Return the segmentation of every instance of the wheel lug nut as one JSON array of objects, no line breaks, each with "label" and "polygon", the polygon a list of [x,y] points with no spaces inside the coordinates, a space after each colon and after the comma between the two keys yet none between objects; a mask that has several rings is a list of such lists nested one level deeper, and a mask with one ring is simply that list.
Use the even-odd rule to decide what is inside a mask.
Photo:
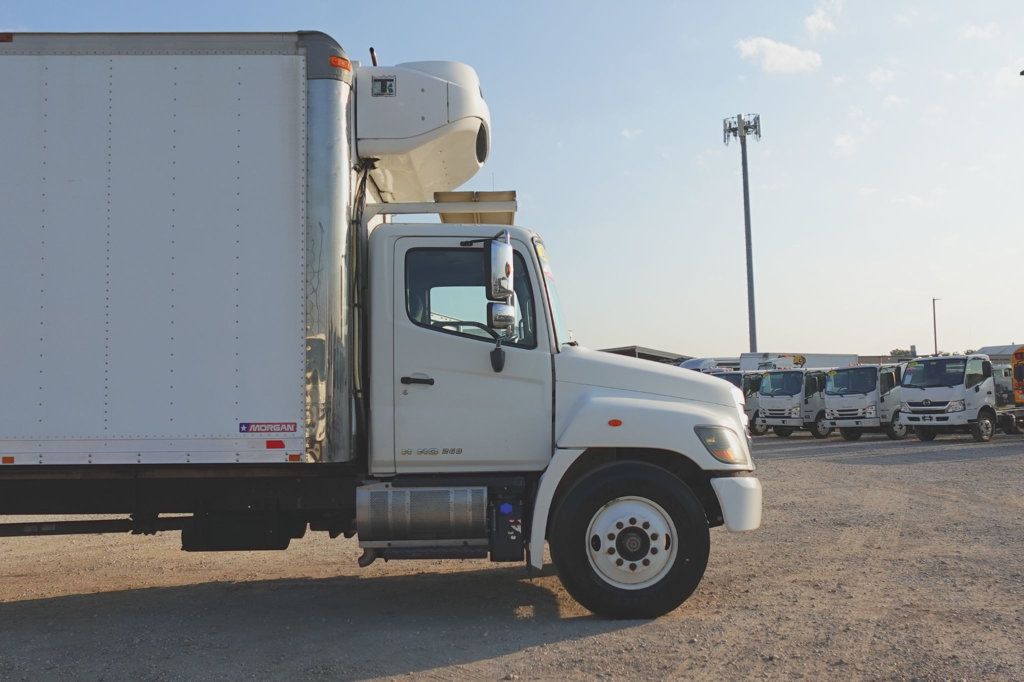
[{"label": "wheel lug nut", "polygon": [[616,565],[618,566],[622,566],[624,562],[623,559],[620,558],[616,560]]},{"label": "wheel lug nut", "polygon": [[650,523],[646,521],[642,523],[642,528],[646,530],[649,529],[650,525]]},{"label": "wheel lug nut", "polygon": [[629,524],[632,525],[636,525],[637,521],[635,518],[630,518],[629,520]]},{"label": "wheel lug nut", "polygon": [[649,566],[650,564],[650,560],[646,558],[645,557],[642,561],[642,564],[645,566]]},{"label": "wheel lug nut", "polygon": [[614,533],[608,533],[607,538],[608,540],[613,541],[614,541],[616,536],[615,535]]},{"label": "wheel lug nut", "polygon": [[631,563],[629,566],[629,567],[631,571],[635,571],[636,569],[636,565],[635,563]]},{"label": "wheel lug nut", "polygon": [[624,525],[621,521],[616,523],[616,528],[621,529],[625,526]]},{"label": "wheel lug nut", "polygon": [[656,548],[651,548],[651,553],[652,555],[657,554],[659,550]]},{"label": "wheel lug nut", "polygon": [[654,541],[658,540],[659,536],[658,533],[652,533],[650,537],[652,541]]},{"label": "wheel lug nut", "polygon": [[614,547],[610,547],[606,550],[609,555],[613,555],[615,553],[615,549]]}]

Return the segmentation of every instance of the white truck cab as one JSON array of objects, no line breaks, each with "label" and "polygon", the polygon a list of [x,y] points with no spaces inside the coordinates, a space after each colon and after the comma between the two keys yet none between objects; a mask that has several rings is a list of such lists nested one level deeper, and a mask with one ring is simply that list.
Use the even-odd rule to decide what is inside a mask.
[{"label": "white truck cab", "polygon": [[797,429],[806,429],[816,438],[825,439],[833,432],[826,419],[824,392],[826,381],[825,370],[795,369],[766,371],[762,379],[758,393],[759,425],[764,428],[771,428],[778,437],[788,437]]},{"label": "white truck cab", "polygon": [[890,439],[899,440],[905,438],[909,428],[900,421],[901,395],[900,381],[902,376],[902,367],[897,364],[885,365],[864,365],[833,369],[826,372],[825,403],[826,418],[830,427],[837,428],[844,439],[850,441],[858,440],[864,432],[885,432]]},{"label": "white truck cab", "polygon": [[[709,559],[711,527],[753,531],[761,521],[761,486],[754,474],[741,391],[708,375],[585,349],[570,341],[562,319],[547,251],[537,233],[514,225],[515,193],[453,193],[484,164],[490,154],[490,114],[473,68],[449,61],[359,67],[332,38],[318,32],[242,34],[6,34],[0,45],[0,146],[16,163],[1,164],[0,345],[0,514],[122,515],[126,518],[0,523],[0,535],[180,531],[184,550],[281,550],[310,530],[359,538],[362,565],[389,559],[481,559],[544,566],[546,544],[567,590],[588,609],[610,617],[654,617],[676,608],[696,589]],[[434,222],[400,222],[407,215],[432,215]]]},{"label": "white truck cab", "polygon": [[987,355],[972,354],[928,357],[913,360],[907,363],[901,383],[902,400],[900,419],[903,424],[914,428],[918,438],[923,441],[932,441],[938,433],[969,432],[976,441],[987,442],[992,439],[999,421],[992,365]]},{"label": "white truck cab", "polygon": [[759,436],[767,433],[768,427],[758,422],[759,412],[759,391],[764,372],[756,371],[723,371],[710,373],[715,377],[727,381],[741,390],[745,398],[745,405],[744,409],[748,419],[748,428],[752,436]]}]

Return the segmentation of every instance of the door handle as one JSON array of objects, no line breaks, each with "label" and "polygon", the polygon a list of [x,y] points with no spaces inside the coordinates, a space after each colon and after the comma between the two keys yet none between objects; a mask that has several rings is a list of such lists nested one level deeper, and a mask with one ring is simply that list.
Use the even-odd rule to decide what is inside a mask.
[{"label": "door handle", "polygon": [[434,378],[424,378],[407,376],[403,376],[400,380],[403,385],[408,385],[417,384],[433,386],[435,382]]}]

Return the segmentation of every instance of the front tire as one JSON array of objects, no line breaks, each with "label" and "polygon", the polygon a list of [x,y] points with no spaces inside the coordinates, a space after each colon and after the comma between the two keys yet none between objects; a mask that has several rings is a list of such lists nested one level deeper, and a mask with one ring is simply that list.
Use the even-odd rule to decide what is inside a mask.
[{"label": "front tire", "polygon": [[843,428],[838,429],[842,438],[847,441],[856,441],[860,439],[863,435],[861,431],[855,429]]},{"label": "front tire", "polygon": [[583,476],[565,494],[554,511],[549,538],[552,560],[567,591],[583,606],[596,614],[612,618],[654,618],[674,610],[690,596],[699,584],[707,564],[710,545],[708,522],[701,503],[685,483],[662,468],[642,462],[616,461],[602,466]]},{"label": "front tire", "polygon": [[764,435],[768,432],[769,428],[767,424],[758,424],[757,420],[759,416],[759,412],[755,412],[755,413],[749,424],[749,430],[752,436],[760,436]]},{"label": "front tire", "polygon": [[795,430],[793,427],[777,426],[773,426],[773,431],[775,435],[781,438],[787,438],[791,436]]},{"label": "front tire", "polygon": [[909,430],[908,426],[900,422],[898,412],[894,413],[890,422],[886,429],[886,434],[890,440],[902,440],[907,437]]},{"label": "front tire", "polygon": [[820,412],[815,421],[805,427],[811,432],[811,433],[814,438],[819,439],[825,439],[831,434],[833,429],[829,427],[823,412]]},{"label": "front tire", "polygon": [[937,434],[933,427],[918,426],[914,429],[918,439],[923,442],[929,442],[934,440]]},{"label": "front tire", "polygon": [[980,413],[976,421],[970,427],[970,431],[973,438],[976,442],[987,442],[991,441],[995,430],[995,420],[989,412],[985,411]]}]

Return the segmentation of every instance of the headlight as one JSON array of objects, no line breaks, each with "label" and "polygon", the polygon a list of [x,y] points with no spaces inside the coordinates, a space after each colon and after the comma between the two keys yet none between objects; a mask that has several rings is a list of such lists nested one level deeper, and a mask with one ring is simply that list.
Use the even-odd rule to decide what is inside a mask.
[{"label": "headlight", "polygon": [[825,412],[825,417],[828,419],[835,419],[837,414],[835,410],[831,409],[826,409]]},{"label": "headlight", "polygon": [[873,404],[865,407],[863,415],[865,417],[876,417],[876,405]]},{"label": "headlight", "polygon": [[959,412],[965,410],[965,400],[957,400],[955,401],[950,401],[947,406],[945,410],[947,412]]},{"label": "headlight", "polygon": [[906,402],[901,402],[900,407],[900,411],[905,412],[910,412],[911,410],[910,405]]},{"label": "headlight", "polygon": [[708,451],[715,459],[728,464],[748,464],[749,456],[741,439],[731,430],[725,427],[717,426],[696,426],[695,431]]},{"label": "headlight", "polygon": [[788,417],[800,417],[800,406],[790,407],[787,413]]}]

